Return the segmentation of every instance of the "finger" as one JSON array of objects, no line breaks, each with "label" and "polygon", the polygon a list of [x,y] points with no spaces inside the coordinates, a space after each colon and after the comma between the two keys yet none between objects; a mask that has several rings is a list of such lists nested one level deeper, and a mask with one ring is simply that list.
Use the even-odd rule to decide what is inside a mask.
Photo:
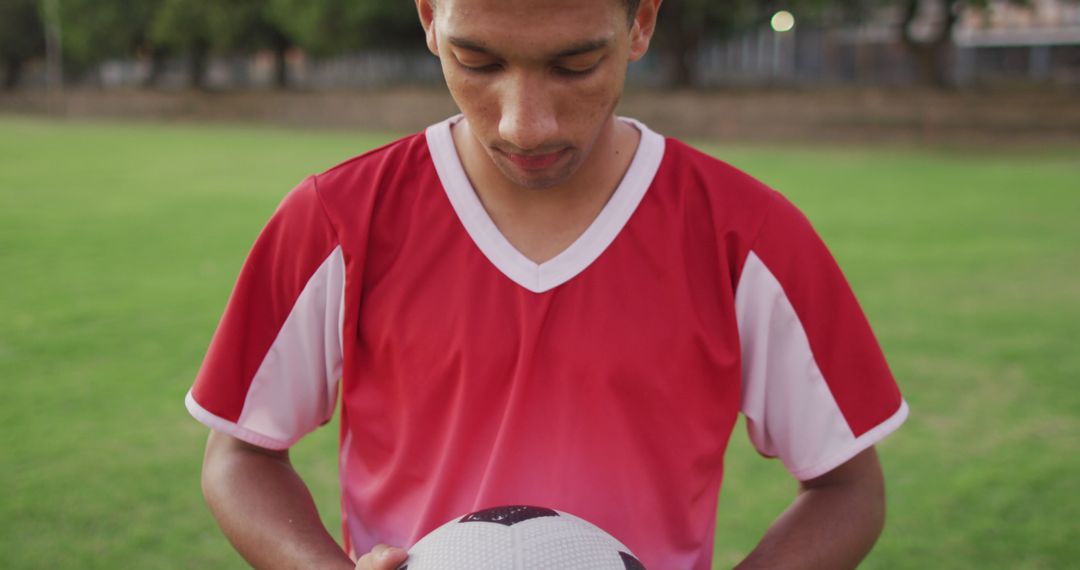
[{"label": "finger", "polygon": [[407,552],[402,549],[394,547],[388,547],[376,555],[376,564],[373,570],[395,570],[403,563],[407,560],[408,556]]},{"label": "finger", "polygon": [[407,559],[407,552],[399,548],[392,547],[384,544],[378,544],[371,551],[363,556],[357,561],[356,570],[396,570],[399,565]]},{"label": "finger", "polygon": [[381,552],[388,548],[388,545],[380,544],[374,547],[371,551],[365,554],[358,559],[354,570],[375,570],[376,560]]}]

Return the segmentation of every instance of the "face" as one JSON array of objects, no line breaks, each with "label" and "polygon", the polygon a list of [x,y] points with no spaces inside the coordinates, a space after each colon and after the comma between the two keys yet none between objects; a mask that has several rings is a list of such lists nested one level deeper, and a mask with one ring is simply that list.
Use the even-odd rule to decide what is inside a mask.
[{"label": "face", "polygon": [[483,149],[493,165],[512,182],[525,188],[547,188],[563,184],[588,162],[599,140],[614,132],[614,110],[623,88],[627,64],[645,54],[652,31],[656,2],[642,2],[645,6],[631,22],[622,0],[438,0],[436,9],[426,0],[416,0],[430,50],[440,58],[448,88],[465,117],[473,142]]}]

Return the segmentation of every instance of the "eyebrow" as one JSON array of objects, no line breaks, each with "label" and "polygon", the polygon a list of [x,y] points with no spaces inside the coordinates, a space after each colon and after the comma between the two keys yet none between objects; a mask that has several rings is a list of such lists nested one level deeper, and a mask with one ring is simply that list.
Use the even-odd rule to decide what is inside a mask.
[{"label": "eyebrow", "polygon": [[[583,54],[598,50],[607,47],[610,43],[609,39],[601,38],[599,39],[589,40],[570,46],[551,55],[550,59],[559,59]],[[466,38],[454,37],[450,37],[448,40],[451,45],[464,49],[481,53],[495,57],[499,56],[481,42]]]}]

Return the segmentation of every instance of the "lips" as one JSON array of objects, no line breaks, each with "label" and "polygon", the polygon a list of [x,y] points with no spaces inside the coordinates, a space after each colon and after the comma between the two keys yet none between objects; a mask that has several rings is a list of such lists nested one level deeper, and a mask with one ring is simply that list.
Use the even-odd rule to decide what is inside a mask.
[{"label": "lips", "polygon": [[534,155],[525,155],[507,152],[504,151],[505,156],[515,165],[524,170],[540,170],[552,166],[566,154],[566,149],[551,153]]}]

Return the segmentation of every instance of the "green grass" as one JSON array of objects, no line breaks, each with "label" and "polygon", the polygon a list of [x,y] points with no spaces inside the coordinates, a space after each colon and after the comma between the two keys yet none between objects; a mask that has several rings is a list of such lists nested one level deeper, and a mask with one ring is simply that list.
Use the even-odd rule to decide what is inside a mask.
[{"label": "green grass", "polygon": [[[1080,377],[1080,223],[1080,153],[1073,151],[1004,153],[783,149],[712,149],[786,193],[808,213],[846,271],[876,331],[913,412],[907,424],[879,447],[888,478],[889,523],[865,568],[1064,568],[1080,557],[1075,521],[1080,511],[1080,444],[1080,395],[1074,382]],[[720,511],[718,559],[729,565],[752,546],[792,487],[779,465],[752,460],[744,438],[735,439]]]},{"label": "green grass", "polygon": [[[76,123],[0,117],[0,375],[6,392],[0,403],[0,547],[6,568],[212,568],[241,566],[200,499],[198,474],[205,429],[188,417],[182,403],[248,247],[282,195],[302,177],[387,140],[389,136],[230,127]],[[1080,393],[1074,383],[1080,376],[1080,197],[1078,148],[1039,153],[761,147],[706,148],[782,190],[807,212],[838,257],[870,317],[913,411],[908,424],[879,447],[889,483],[889,525],[865,568],[1063,568],[1080,558],[1076,521],[1080,511]],[[757,458],[739,427],[733,437],[718,524],[717,567],[730,566],[746,553],[792,497],[795,487],[778,463]],[[337,534],[336,431],[324,428],[297,446],[294,455],[333,531]]]}]

